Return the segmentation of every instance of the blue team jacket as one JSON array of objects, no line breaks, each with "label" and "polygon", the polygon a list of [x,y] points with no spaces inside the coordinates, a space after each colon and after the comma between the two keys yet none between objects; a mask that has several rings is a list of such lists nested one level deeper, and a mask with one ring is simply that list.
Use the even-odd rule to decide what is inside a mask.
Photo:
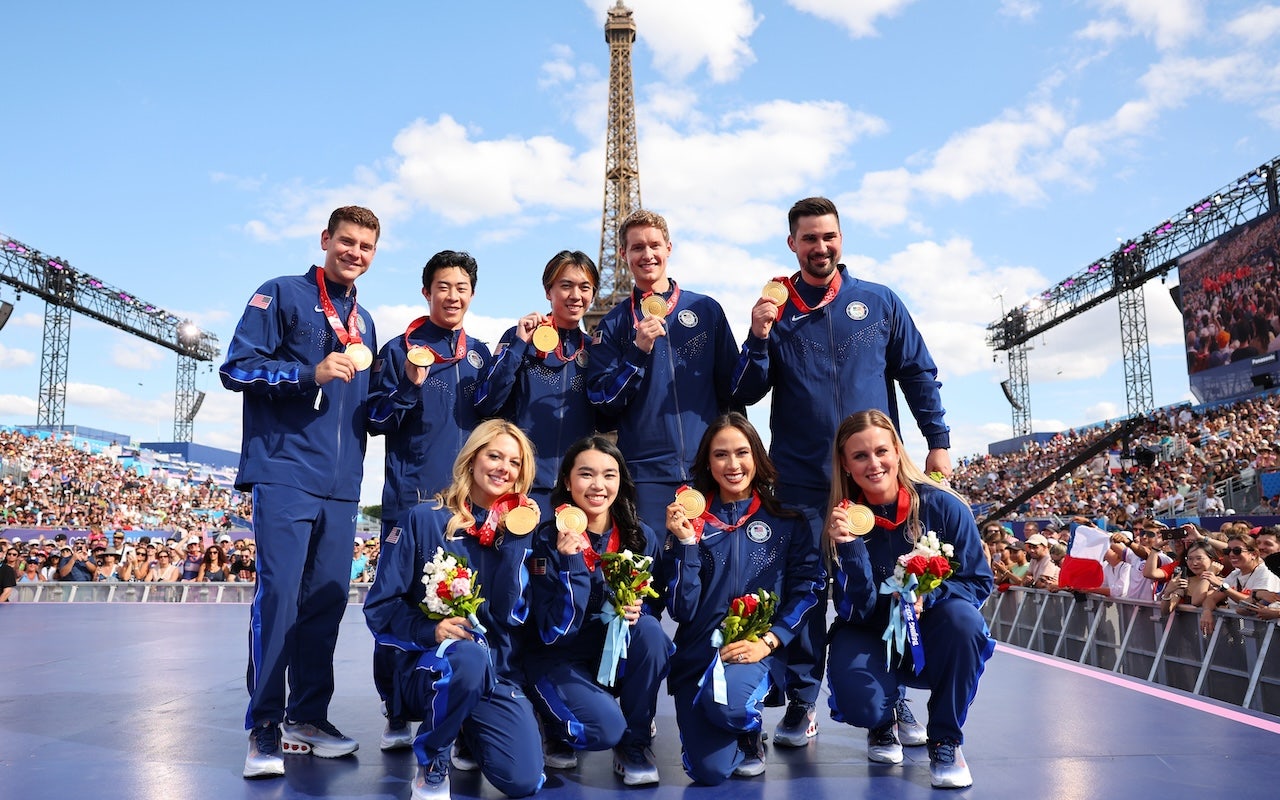
[{"label": "blue team jacket", "polygon": [[[244,489],[258,483],[288,485],[320,497],[359,501],[365,448],[369,370],[360,372],[349,382],[334,379],[320,388],[315,381],[316,367],[329,353],[343,349],[320,306],[316,275],[320,268],[313,265],[305,275],[285,276],[264,283],[249,300],[218,373],[225,388],[243,393],[243,444],[236,487]],[[340,319],[345,323],[356,300],[356,292],[327,281],[327,291]],[[373,319],[362,306],[356,323],[365,344],[376,352],[377,345]]]},{"label": "blue team jacket", "polygon": [[753,405],[772,389],[770,456],[787,483],[815,490],[830,487],[831,444],[841,420],[855,412],[875,408],[887,414],[901,432],[894,384],[898,383],[929,448],[949,448],[949,430],[945,423],[936,366],[907,309],[898,296],[885,286],[855,278],[840,264],[841,287],[832,302],[806,314],[787,301],[766,340],[747,334],[732,380],[734,401]]},{"label": "blue team jacket", "polygon": [[618,445],[636,482],[682,482],[690,480],[690,468],[703,432],[716,416],[735,408],[730,399],[730,382],[737,357],[737,348],[722,308],[714,299],[682,289],[675,307],[666,319],[667,336],[659,337],[648,355],[635,347],[635,320],[638,316],[642,294],[637,288],[628,301],[617,304],[600,322],[589,353],[587,386],[590,402],[617,420]]},{"label": "blue team jacket", "polygon": [[[485,343],[467,336],[467,355],[454,363],[433,363],[421,387],[409,380],[404,371],[407,348],[402,333],[386,342],[374,364],[369,403],[369,431],[386,435],[385,479],[382,500],[382,516],[384,531],[397,524],[414,505],[429,501],[452,482],[452,465],[466,440],[480,419],[474,407],[474,394],[491,358]],[[455,354],[459,332],[445,330],[427,321],[414,331],[411,342],[425,344],[446,358]]]}]

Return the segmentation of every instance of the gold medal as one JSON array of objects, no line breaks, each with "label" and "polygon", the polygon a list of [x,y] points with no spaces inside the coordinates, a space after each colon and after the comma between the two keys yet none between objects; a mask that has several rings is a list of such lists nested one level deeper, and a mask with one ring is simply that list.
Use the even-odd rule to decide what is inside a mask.
[{"label": "gold medal", "polygon": [[676,502],[684,509],[687,518],[692,519],[699,517],[706,509],[706,501],[702,493],[695,489],[688,488],[678,493],[675,498]]},{"label": "gold medal", "polygon": [[789,295],[786,285],[779,281],[774,280],[767,282],[762,291],[761,296],[780,306],[786,303]]},{"label": "gold medal", "polygon": [[560,341],[558,332],[554,326],[544,324],[536,327],[531,338],[534,346],[539,352],[548,353],[555,351]]},{"label": "gold medal", "polygon": [[503,524],[507,531],[515,535],[526,535],[533,531],[538,524],[540,515],[537,510],[523,505],[512,509],[503,516]]},{"label": "gold medal", "polygon": [[663,320],[667,314],[667,301],[659,295],[650,295],[642,300],[641,306],[644,316],[649,317],[656,317]]},{"label": "gold medal", "polygon": [[407,360],[414,365],[425,368],[431,366],[435,361],[435,356],[432,350],[426,347],[418,346],[413,346],[408,349],[407,354]]},{"label": "gold medal", "polygon": [[851,504],[846,509],[846,514],[848,518],[851,532],[854,536],[864,536],[874,528],[874,515],[870,508],[861,504]]},{"label": "gold medal", "polygon": [[588,522],[586,514],[580,508],[570,505],[560,510],[555,517],[558,529],[576,534],[582,534],[586,531]]},{"label": "gold medal", "polygon": [[373,361],[373,353],[367,346],[360,342],[354,342],[347,345],[344,352],[349,357],[357,371],[363,371],[369,368]]}]

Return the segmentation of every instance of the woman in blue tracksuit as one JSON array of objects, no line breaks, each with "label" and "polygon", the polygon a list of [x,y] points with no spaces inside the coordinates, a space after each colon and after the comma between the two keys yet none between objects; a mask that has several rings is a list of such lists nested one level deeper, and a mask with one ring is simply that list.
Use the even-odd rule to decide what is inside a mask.
[{"label": "woman in blue tracksuit", "polygon": [[[396,530],[384,537],[377,575],[363,606],[366,620],[384,657],[375,659],[375,670],[389,670],[391,674],[379,676],[381,685],[393,687],[387,700],[389,717],[423,720],[412,743],[420,767],[412,791],[413,800],[448,800],[450,751],[459,735],[487,779],[510,798],[536,793],[544,781],[542,753],[533,708],[524,694],[528,573],[529,539],[506,532],[499,518],[501,509],[530,487],[534,465],[530,443],[518,428],[504,420],[490,420],[477,425],[455,460],[452,483],[432,503],[413,506]],[[424,598],[423,567],[436,556],[437,549],[465,558],[475,572],[483,601],[475,615],[483,630],[476,630],[464,616],[433,620],[418,607]]]},{"label": "woman in blue tracksuit", "polygon": [[[742,414],[732,412],[714,420],[702,438],[694,463],[695,486],[709,499],[705,513],[691,520],[678,502],[667,507],[668,541],[664,571],[668,581],[667,608],[678,624],[668,686],[675,699],[677,722],[681,733],[684,771],[697,783],[716,786],[731,775],[756,776],[765,770],[761,731],[761,706],[771,690],[781,687],[786,668],[780,648],[791,642],[817,603],[817,590],[825,581],[818,549],[815,516],[781,506],[770,491],[777,475],[756,430]],[[733,599],[764,588],[780,597],[769,631],[755,641],[743,640],[719,646],[718,654],[723,667],[724,703],[718,701],[715,674],[717,647],[712,641]]]},{"label": "woman in blue tracksuit", "polygon": [[[891,419],[879,409],[854,413],[840,424],[835,441],[831,509],[823,533],[824,551],[833,563],[836,621],[830,630],[828,672],[832,718],[868,729],[868,758],[884,763],[901,763],[903,755],[895,730],[895,702],[901,684],[929,689],[927,739],[933,787],[958,789],[973,784],[961,751],[963,724],[994,642],[978,609],[993,589],[993,579],[972,512],[962,498],[926,477],[906,453]],[[913,648],[890,663],[882,637],[893,613],[901,613],[897,594],[885,585],[900,557],[912,552],[920,535],[935,532],[940,542],[951,545],[952,574],[935,590],[914,600],[924,663],[917,673]],[[845,499],[870,508],[875,524],[864,536],[854,534],[856,514],[840,504]]]},{"label": "woman in blue tracksuit", "polygon": [[[546,647],[531,655],[528,666],[532,700],[539,706],[546,726],[548,766],[567,768],[576,765],[575,750],[600,750],[615,747],[614,769],[628,786],[658,783],[659,776],[650,747],[659,688],[666,675],[673,646],[660,624],[661,600],[653,597],[627,606],[624,617],[630,628],[626,656],[618,662],[613,680],[600,681],[607,626],[601,615],[608,603],[601,553],[628,551],[653,558],[652,574],[661,566],[659,541],[651,528],[638,520],[635,505],[635,485],[618,448],[606,438],[592,435],[575,443],[565,454],[551,499],[555,507],[570,503],[585,512],[587,523],[586,533],[559,530],[555,520],[544,524],[537,533],[531,591],[534,617]],[[655,576],[654,589],[662,584]]]},{"label": "woman in blue tracksuit", "polygon": [[[551,307],[550,316],[534,313],[524,316],[502,335],[487,374],[476,390],[474,405],[481,417],[502,416],[526,431],[534,444],[537,466],[531,495],[548,519],[551,511],[549,499],[559,471],[561,456],[569,446],[596,430],[596,413],[586,394],[586,370],[589,340],[581,328],[582,317],[593,301],[599,284],[599,269],[584,252],[563,250],[556,254],[545,266],[541,280]],[[554,334],[554,343],[545,351],[538,348],[542,335]]]}]

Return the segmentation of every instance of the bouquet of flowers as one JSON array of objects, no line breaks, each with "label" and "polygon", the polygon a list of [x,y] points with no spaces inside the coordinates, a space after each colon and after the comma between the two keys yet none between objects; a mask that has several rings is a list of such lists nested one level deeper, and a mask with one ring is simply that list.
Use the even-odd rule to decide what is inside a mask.
[{"label": "bouquet of flowers", "polygon": [[[723,663],[718,650],[726,644],[744,640],[757,642],[762,635],[770,630],[779,599],[777,594],[762,588],[756,592],[743,595],[730,601],[728,611],[719,628],[712,634],[711,642],[715,650],[715,656],[708,670],[712,680],[713,700],[722,705],[727,705],[727,688]],[[705,673],[699,685],[705,683],[707,677]]]},{"label": "bouquet of flowers", "polygon": [[886,643],[887,660],[891,663],[894,651],[902,658],[909,644],[912,654],[913,670],[918,676],[924,667],[925,657],[919,631],[915,607],[916,600],[936,590],[953,574],[956,564],[953,560],[955,546],[941,541],[936,532],[928,531],[918,539],[912,550],[898,558],[892,576],[884,581],[880,589],[881,594],[898,595],[898,606],[890,610],[889,623],[882,638]]},{"label": "bouquet of flowers", "polygon": [[422,611],[430,618],[440,620],[456,616],[467,618],[474,630],[482,635],[486,630],[475,615],[479,606],[484,602],[475,572],[468,566],[466,557],[448,553],[439,546],[433,558],[424,564],[422,581],[427,590],[423,600],[419,605]]},{"label": "bouquet of flowers", "polygon": [[598,682],[605,686],[613,686],[616,680],[619,661],[625,659],[630,640],[630,626],[624,616],[625,608],[646,597],[657,598],[658,594],[652,586],[652,557],[634,553],[627,548],[619,552],[606,552],[601,555],[603,574],[607,589],[607,606],[601,613],[600,617],[606,624],[605,644],[597,677]]},{"label": "bouquet of flowers", "polygon": [[778,594],[761,589],[754,593],[749,593],[730,601],[728,612],[720,626],[721,642],[716,647],[741,640],[756,641],[770,629],[778,601]]}]

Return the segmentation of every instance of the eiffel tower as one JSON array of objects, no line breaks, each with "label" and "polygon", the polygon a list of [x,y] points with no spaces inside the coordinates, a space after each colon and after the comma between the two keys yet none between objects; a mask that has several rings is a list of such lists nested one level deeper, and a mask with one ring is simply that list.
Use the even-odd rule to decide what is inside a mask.
[{"label": "eiffel tower", "polygon": [[619,250],[618,225],[632,212],[641,207],[635,106],[631,65],[631,49],[636,37],[636,26],[631,10],[618,0],[616,5],[609,9],[604,31],[610,52],[610,70],[604,193],[601,242],[598,264],[602,281],[595,300],[585,315],[586,329],[593,330],[612,307],[629,296],[633,285],[632,277]]}]

